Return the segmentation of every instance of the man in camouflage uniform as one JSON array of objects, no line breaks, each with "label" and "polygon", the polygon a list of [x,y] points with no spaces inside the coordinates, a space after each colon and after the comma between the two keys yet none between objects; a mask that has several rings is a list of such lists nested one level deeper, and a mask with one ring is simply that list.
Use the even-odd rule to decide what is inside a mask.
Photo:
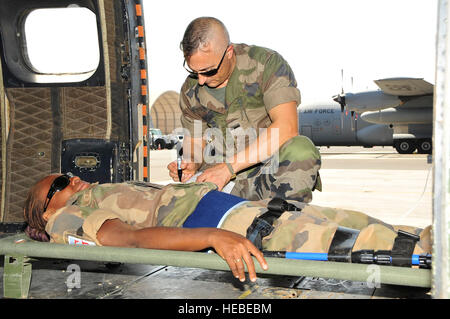
[{"label": "man in camouflage uniform", "polygon": [[[266,200],[258,201],[249,201],[242,199],[237,203],[220,205],[219,201],[223,198],[227,202],[235,201],[237,197],[217,191],[217,187],[212,183],[197,183],[171,184],[164,186],[143,183],[93,184],[83,187],[78,186],[82,181],[77,177],[72,177],[69,186],[55,193],[43,217],[46,222],[45,230],[50,236],[52,242],[71,244],[122,246],[160,249],[197,250],[213,247],[220,256],[226,260],[236,277],[245,280],[243,261],[247,263],[251,280],[255,280],[256,276],[250,254],[254,254],[264,268],[265,262],[261,253],[243,237],[254,219],[267,211]],[[302,211],[286,211],[274,222],[274,229],[262,242],[262,250],[327,253],[338,226],[360,230],[352,251],[364,249],[385,250],[392,249],[397,230],[401,229],[420,236],[420,241],[416,244],[414,254],[431,253],[431,240],[430,227],[423,229],[405,226],[392,226],[362,213],[348,210],[319,207],[303,203],[296,203]],[[207,224],[202,217],[194,228],[185,228],[188,219],[197,214],[201,214],[200,208],[211,195],[205,212],[209,215],[217,214],[218,225]],[[44,201],[50,185],[56,178],[52,175],[40,182],[40,195]],[[149,231],[144,236],[136,237],[133,232]],[[128,241],[127,231],[133,233],[133,241]],[[206,241],[214,236],[218,239],[214,241]],[[118,224],[111,228],[111,221]],[[62,198],[67,199],[63,205]]]},{"label": "man in camouflage uniform", "polygon": [[[215,18],[205,17],[196,19],[187,27],[181,44],[185,58],[185,67],[190,74],[181,88],[180,97],[181,119],[185,136],[183,148],[185,158],[189,163],[182,163],[183,173],[182,181],[186,181],[198,171],[203,173],[196,178],[198,182],[212,181],[220,190],[237,175],[231,193],[252,200],[277,197],[303,202],[311,202],[313,189],[322,190],[318,171],[321,165],[320,154],[311,141],[306,136],[298,136],[298,122],[297,107],[300,102],[300,95],[294,75],[288,63],[275,51],[261,47],[230,43],[228,33],[224,25]],[[175,161],[168,166],[170,175],[175,181],[179,181]],[[203,154],[203,158],[197,158],[199,154]]]}]

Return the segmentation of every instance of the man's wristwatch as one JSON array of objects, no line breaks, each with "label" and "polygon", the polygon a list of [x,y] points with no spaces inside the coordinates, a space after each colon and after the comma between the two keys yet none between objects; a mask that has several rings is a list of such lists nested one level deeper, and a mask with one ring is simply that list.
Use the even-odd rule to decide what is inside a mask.
[{"label": "man's wristwatch", "polygon": [[231,176],[230,180],[232,180],[236,178],[236,174],[233,169],[231,164],[227,162],[224,163],[227,165],[227,166],[232,176]]}]

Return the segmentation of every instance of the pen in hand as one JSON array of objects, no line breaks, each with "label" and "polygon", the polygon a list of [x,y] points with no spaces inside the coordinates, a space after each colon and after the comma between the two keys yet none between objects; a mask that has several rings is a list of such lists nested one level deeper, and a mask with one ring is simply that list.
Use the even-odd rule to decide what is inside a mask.
[{"label": "pen in hand", "polygon": [[181,182],[183,173],[181,168],[182,158],[183,149],[181,147],[179,151],[177,149],[177,170],[180,183]]}]

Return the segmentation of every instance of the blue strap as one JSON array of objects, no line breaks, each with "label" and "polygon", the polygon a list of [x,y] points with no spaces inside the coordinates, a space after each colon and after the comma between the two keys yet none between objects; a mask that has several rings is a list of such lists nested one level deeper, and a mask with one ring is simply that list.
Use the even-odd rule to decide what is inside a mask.
[{"label": "blue strap", "polygon": [[187,218],[183,225],[184,228],[207,227],[217,227],[223,216],[232,208],[236,205],[246,200],[242,198],[229,194],[214,190],[209,192],[201,199],[193,213]]}]

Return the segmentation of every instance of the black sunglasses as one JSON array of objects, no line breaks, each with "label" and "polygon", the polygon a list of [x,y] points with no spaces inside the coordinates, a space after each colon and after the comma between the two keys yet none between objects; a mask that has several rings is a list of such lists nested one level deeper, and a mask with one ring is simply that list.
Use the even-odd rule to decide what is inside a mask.
[{"label": "black sunglasses", "polygon": [[70,179],[74,176],[70,173],[67,173],[60,176],[55,179],[50,187],[49,192],[48,192],[44,206],[43,212],[45,212],[49,205],[50,201],[55,194],[56,192],[61,191],[67,187],[70,183]]},{"label": "black sunglasses", "polygon": [[184,60],[183,65],[184,68],[189,72],[191,77],[196,78],[198,78],[199,75],[209,77],[213,76],[217,74],[220,68],[225,56],[229,46],[227,46],[219,63],[217,67],[217,68],[209,70],[210,71],[200,72],[195,72],[191,70],[186,67],[186,60]]}]

